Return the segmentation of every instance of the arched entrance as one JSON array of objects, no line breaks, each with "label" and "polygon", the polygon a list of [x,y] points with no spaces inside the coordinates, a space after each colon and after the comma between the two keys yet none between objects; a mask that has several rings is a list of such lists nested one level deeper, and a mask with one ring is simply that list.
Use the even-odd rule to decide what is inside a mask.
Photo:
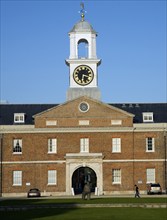
[{"label": "arched entrance", "polygon": [[96,174],[93,169],[92,169],[88,167],[81,167],[74,171],[74,172],[72,176],[72,188],[74,189],[74,193],[77,194],[78,194],[82,193],[83,189],[84,186],[86,182],[89,182],[91,185],[91,191],[94,192],[95,190],[96,185],[97,187],[97,179]]}]

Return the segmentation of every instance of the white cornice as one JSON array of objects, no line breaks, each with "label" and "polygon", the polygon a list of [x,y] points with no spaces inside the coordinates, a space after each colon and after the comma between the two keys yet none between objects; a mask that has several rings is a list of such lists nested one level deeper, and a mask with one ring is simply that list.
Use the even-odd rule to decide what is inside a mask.
[{"label": "white cornice", "polygon": [[167,123],[152,123],[150,124],[133,124],[133,127],[121,127],[123,126],[117,127],[113,126],[109,127],[91,127],[87,126],[83,127],[84,126],[74,127],[69,127],[45,128],[35,128],[35,126],[33,125],[6,125],[0,126],[0,132],[1,134],[10,133],[84,133],[89,133],[102,132],[100,133],[109,132],[113,133],[116,132],[147,132],[145,131],[150,132],[162,132],[166,131],[167,133]]},{"label": "white cornice", "polygon": [[107,159],[109,160],[103,160],[103,162],[110,163],[120,163],[135,162],[163,162],[167,161],[167,159],[130,159],[122,160],[124,159],[120,160],[111,160]]},{"label": "white cornice", "polygon": [[85,64],[89,64],[87,63],[91,64],[93,63],[94,65],[94,63],[99,64],[100,64],[101,60],[102,59],[86,59],[82,58],[84,59],[66,59],[66,63],[67,65],[70,64],[81,64],[79,63]]},{"label": "white cornice", "polygon": [[67,127],[59,128],[61,127],[55,128],[36,128],[33,126],[27,126],[29,127],[23,126],[25,127],[21,126],[17,125],[19,126],[1,126],[0,129],[0,133],[37,133],[84,133],[82,132],[86,133],[105,132],[132,132],[134,128],[132,127],[92,127],[84,126],[86,127],[81,126],[75,127]]},{"label": "white cornice", "polygon": [[35,129],[34,125],[1,125],[0,128],[0,133],[20,133],[18,132],[23,133],[28,133],[32,131],[33,131],[34,134],[34,127]]},{"label": "white cornice", "polygon": [[64,160],[54,160],[52,161],[3,161],[2,164],[52,164],[50,163],[54,164],[58,164],[57,163],[61,164],[67,162]]},{"label": "white cornice", "polygon": [[133,124],[134,128],[134,131],[137,132],[144,131],[142,132],[147,131],[167,131],[167,123],[137,123],[139,124],[135,123],[137,124]]},{"label": "white cornice", "polygon": [[[66,163],[66,160],[55,160],[51,161],[50,160],[46,161],[3,161],[2,164],[61,164]],[[130,162],[128,163],[137,162],[164,162],[166,161],[167,163],[167,158],[166,160],[164,159],[136,159],[132,160],[134,159],[118,160],[111,160],[107,159],[109,160],[102,160],[102,162],[107,163],[126,163]],[[84,158],[80,157],[81,160],[84,160],[82,159]],[[83,159],[87,159],[89,158],[85,158]]]},{"label": "white cornice", "polygon": [[67,153],[65,157],[67,159],[84,159],[82,158],[87,159],[93,158],[93,159],[97,158],[101,158],[102,159],[103,158],[103,154],[101,153]]}]

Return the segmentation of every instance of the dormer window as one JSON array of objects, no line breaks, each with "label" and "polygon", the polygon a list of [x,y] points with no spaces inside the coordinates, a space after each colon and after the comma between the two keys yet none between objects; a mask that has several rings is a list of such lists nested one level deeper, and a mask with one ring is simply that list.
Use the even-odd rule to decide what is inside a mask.
[{"label": "dormer window", "polygon": [[25,121],[25,113],[14,113],[14,123],[24,123]]},{"label": "dormer window", "polygon": [[153,112],[143,112],[143,122],[153,122]]}]

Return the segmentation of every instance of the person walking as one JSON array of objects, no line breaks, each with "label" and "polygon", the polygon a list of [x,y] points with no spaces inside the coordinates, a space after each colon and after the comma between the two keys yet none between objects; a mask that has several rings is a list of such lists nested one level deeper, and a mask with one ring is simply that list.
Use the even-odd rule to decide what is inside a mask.
[{"label": "person walking", "polygon": [[135,198],[138,198],[136,197],[140,198],[139,188],[136,184],[135,187]]}]

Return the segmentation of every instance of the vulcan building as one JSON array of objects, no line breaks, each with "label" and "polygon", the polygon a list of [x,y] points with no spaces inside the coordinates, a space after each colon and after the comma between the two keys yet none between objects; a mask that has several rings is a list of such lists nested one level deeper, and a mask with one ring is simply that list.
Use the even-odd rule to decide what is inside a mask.
[{"label": "vulcan building", "polygon": [[[107,195],[119,193],[129,194],[133,192],[135,184],[139,185],[141,193],[147,193],[147,185],[150,183],[159,183],[165,193],[167,186],[167,145],[166,141],[167,125],[167,103],[134,103],[126,104],[122,103],[116,104],[105,103],[101,101],[101,95],[98,86],[98,67],[101,62],[96,53],[96,41],[97,33],[89,23],[85,19],[83,10],[81,16],[81,20],[77,22],[69,33],[70,43],[70,54],[66,62],[69,68],[69,88],[67,92],[67,98],[66,102],[59,104],[0,104],[0,155],[1,159],[0,166],[0,190],[1,196],[25,196],[30,188],[36,188],[40,189],[43,195],[75,195],[82,192],[83,186],[86,182],[90,182],[95,195]],[[79,48],[81,44],[86,44],[87,50],[84,56],[80,57],[79,52]]]}]

